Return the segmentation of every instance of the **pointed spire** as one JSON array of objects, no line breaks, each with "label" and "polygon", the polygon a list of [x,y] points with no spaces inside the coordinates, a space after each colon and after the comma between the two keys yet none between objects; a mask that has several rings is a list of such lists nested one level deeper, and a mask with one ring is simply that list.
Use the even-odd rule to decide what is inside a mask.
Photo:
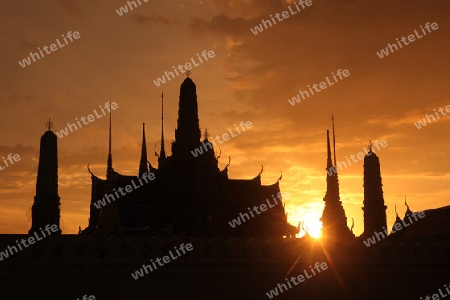
[{"label": "pointed spire", "polygon": [[161,105],[162,103],[161,112],[161,148],[159,158],[164,159],[166,158],[165,148],[164,141],[164,95],[162,91],[161,96]]},{"label": "pointed spire", "polygon": [[146,146],[145,127],[145,123],[143,123],[143,135],[142,139],[141,156],[140,160],[139,169],[138,175],[141,176],[146,173],[148,173],[147,164],[147,151]]},{"label": "pointed spire", "polygon": [[110,101],[108,105],[109,107],[109,114],[110,118],[109,123],[109,145],[107,165],[107,178],[109,173],[112,179],[112,114],[111,105]]},{"label": "pointed spire", "polygon": [[411,212],[409,205],[407,203],[406,198],[406,194],[405,197],[405,206],[407,207],[407,211],[405,213],[405,218],[407,215],[411,215],[412,214],[412,210]]},{"label": "pointed spire", "polygon": [[336,154],[335,139],[335,134],[334,121],[334,117],[332,113],[332,122],[333,138],[333,145],[334,161],[334,166],[336,166]]},{"label": "pointed spire", "polygon": [[[99,216],[99,219],[96,230],[97,233],[111,233],[116,234],[118,227],[118,208],[117,203],[118,202],[114,201],[101,208]],[[112,166],[112,117],[111,102],[108,103],[110,116],[109,133],[109,149],[107,165],[107,169],[105,189],[105,195],[112,195],[114,191],[114,170]]]},{"label": "pointed spire", "polygon": [[396,223],[402,224],[401,223],[402,220],[400,218],[396,209],[396,205],[395,203],[394,210],[396,215],[396,219],[393,225],[391,231],[391,235],[392,233],[392,232],[396,230],[395,227]]},{"label": "pointed spire", "polygon": [[348,229],[346,215],[340,199],[338,175],[336,166],[333,166],[330,141],[330,131],[327,129],[327,165],[326,169],[327,173],[326,180],[327,187],[324,199],[325,204],[321,219],[323,226],[323,230],[322,230],[325,240],[330,241],[355,237],[349,228]]},{"label": "pointed spire", "polygon": [[331,152],[330,141],[329,130],[327,130],[327,170],[328,170],[333,167],[333,165],[331,157]]}]

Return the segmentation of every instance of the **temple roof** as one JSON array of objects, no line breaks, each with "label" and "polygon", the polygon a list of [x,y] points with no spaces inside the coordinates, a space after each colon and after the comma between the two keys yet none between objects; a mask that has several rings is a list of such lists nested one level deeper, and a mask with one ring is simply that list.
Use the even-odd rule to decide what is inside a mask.
[{"label": "temple roof", "polygon": [[233,202],[240,206],[246,206],[248,207],[261,204],[261,200],[262,198],[260,181],[254,179],[250,180],[234,179],[229,179],[228,181],[229,193],[231,202]]},{"label": "temple roof", "polygon": [[441,208],[425,210],[423,211],[425,215],[422,219],[417,215],[417,222],[413,216],[407,217],[402,220],[407,224],[406,228],[402,223],[402,227],[401,231],[404,233],[401,236],[394,233],[393,236],[398,236],[402,239],[429,239],[427,238],[436,239],[450,239],[450,222],[447,220],[450,220],[450,206],[441,207]]}]

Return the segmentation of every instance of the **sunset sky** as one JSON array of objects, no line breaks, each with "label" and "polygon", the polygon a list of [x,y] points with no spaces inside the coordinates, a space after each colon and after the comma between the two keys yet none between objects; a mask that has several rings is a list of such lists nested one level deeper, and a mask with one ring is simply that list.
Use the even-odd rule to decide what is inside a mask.
[{"label": "sunset sky", "polygon": [[[116,171],[128,175],[136,175],[138,171],[143,121],[146,123],[147,145],[150,163],[157,166],[154,148],[159,152],[160,128],[160,93],[165,93],[165,124],[166,150],[170,151],[177,119],[179,90],[184,73],[158,87],[152,82],[179,64],[183,65],[204,51],[214,50],[215,56],[193,68],[191,77],[197,86],[200,126],[213,136],[221,135],[242,121],[251,121],[254,127],[220,145],[222,155],[218,165],[223,169],[231,156],[229,176],[235,179],[256,177],[263,165],[262,184],[274,184],[282,171],[281,190],[292,195],[286,201],[289,223],[296,225],[302,219],[312,228],[316,228],[322,212],[326,185],[326,130],[331,128],[331,113],[335,117],[337,161],[341,161],[362,151],[369,141],[386,140],[387,146],[375,151],[380,159],[388,226],[392,226],[395,218],[394,204],[402,218],[405,211],[404,196],[414,211],[450,205],[449,138],[450,115],[441,117],[418,130],[414,123],[442,107],[450,105],[449,91],[450,1],[372,1],[352,0],[336,1],[312,0],[312,5],[255,35],[250,29],[261,24],[261,20],[295,7],[293,0],[196,0],[148,1],[121,16],[115,11],[128,3],[124,0],[83,0],[21,1],[2,3],[0,37],[1,84],[0,157],[19,154],[22,159],[0,171],[0,233],[27,233],[31,225],[31,207],[35,193],[40,139],[49,116],[57,132],[111,100],[119,106],[113,113],[113,165]],[[96,176],[105,177],[108,145],[108,118],[102,117],[58,140],[59,178],[59,195],[61,199],[61,227],[64,233],[75,233],[88,223],[91,179],[86,167],[89,162]],[[358,235],[363,232],[363,161],[339,171],[340,190],[349,225],[355,220],[354,232]],[[309,86],[324,81],[339,69],[349,71],[349,76],[293,106],[287,101]],[[79,31],[79,38],[23,68],[18,64],[31,53],[55,43],[70,31]],[[427,22],[439,24],[437,29],[381,59],[376,53],[391,44],[421,29]]]}]

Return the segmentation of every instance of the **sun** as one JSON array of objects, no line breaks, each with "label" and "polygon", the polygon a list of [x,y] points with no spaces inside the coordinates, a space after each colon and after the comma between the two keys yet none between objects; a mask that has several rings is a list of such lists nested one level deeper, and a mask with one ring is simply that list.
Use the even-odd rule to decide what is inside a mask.
[{"label": "sun", "polygon": [[306,219],[303,224],[303,229],[301,226],[299,234],[298,233],[297,237],[303,237],[306,233],[307,232],[311,237],[316,239],[320,239],[322,235],[322,222],[316,219]]},{"label": "sun", "polygon": [[321,238],[322,226],[322,222],[318,220],[308,220],[306,221],[305,222],[305,227],[307,230],[310,236],[317,239],[320,238]]},{"label": "sun", "polygon": [[322,216],[323,206],[317,203],[307,203],[296,207],[291,211],[290,218],[291,224],[296,224],[303,223],[300,225],[299,232],[295,237],[299,238],[303,237],[308,231],[309,236],[316,239],[320,239],[322,236],[322,223],[320,220]]}]

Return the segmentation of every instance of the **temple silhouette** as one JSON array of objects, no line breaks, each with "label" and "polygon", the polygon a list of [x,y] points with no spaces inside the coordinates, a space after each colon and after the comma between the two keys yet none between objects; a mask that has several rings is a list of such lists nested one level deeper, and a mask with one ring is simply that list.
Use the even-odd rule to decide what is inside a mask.
[{"label": "temple silhouette", "polygon": [[[255,216],[252,221],[233,228],[227,223],[241,213],[250,219],[248,208],[259,205],[281,193],[278,180],[273,185],[261,185],[261,172],[252,179],[229,179],[228,174],[228,165],[221,171],[218,166],[219,156],[216,156],[213,145],[208,139],[208,135],[206,131],[202,142],[199,124],[196,85],[188,76],[181,85],[180,90],[177,128],[175,130],[175,139],[172,143],[170,156],[166,155],[164,140],[164,126],[163,93],[161,97],[161,137],[160,154],[154,153],[158,158],[158,167],[154,167],[148,162],[145,132],[145,124],[143,124],[142,149],[136,175],[127,176],[115,171],[112,164],[111,141],[111,121],[110,124],[109,149],[106,172],[106,179],[102,179],[91,173],[92,187],[89,224],[82,234],[104,233],[123,234],[175,235],[179,234],[221,236],[282,236],[293,237],[298,232],[298,228],[288,223],[284,205],[278,205],[262,214]],[[114,191],[132,184],[137,178],[153,172],[155,180],[138,187],[131,192],[119,197],[114,196]],[[93,204],[106,195],[117,198],[99,209]],[[191,152],[202,144],[210,150],[196,157]]]},{"label": "temple silhouette", "polygon": [[[280,193],[279,180],[267,186],[261,184],[261,171],[254,179],[228,179],[228,164],[222,171],[218,167],[218,159],[206,133],[202,141],[199,125],[196,86],[188,76],[181,85],[177,126],[170,156],[166,154],[164,142],[163,99],[161,94],[161,146],[157,168],[148,163],[145,132],[143,125],[141,157],[135,175],[124,175],[114,170],[112,155],[112,118],[110,114],[109,147],[105,178],[96,177],[91,171],[91,201],[88,227],[76,234],[54,234],[0,262],[0,280],[15,299],[26,299],[40,295],[40,299],[68,299],[90,293],[98,299],[146,299],[153,297],[164,299],[265,299],[268,291],[278,286],[280,291],[277,299],[408,299],[433,294],[450,281],[450,206],[422,211],[426,217],[405,225],[414,214],[406,202],[407,210],[403,219],[396,215],[396,224],[402,224],[402,229],[383,238],[372,237],[387,231],[386,207],[383,194],[380,160],[371,147],[364,159],[363,173],[364,197],[363,204],[364,232],[357,237],[347,225],[347,217],[341,201],[336,163],[334,119],[332,144],[328,129],[326,136],[326,171],[334,168],[335,172],[325,172],[326,187],[322,217],[323,231],[321,240],[311,238],[308,233],[300,238],[294,238],[300,228],[288,223],[284,206],[280,204],[234,228],[227,223],[253,206],[262,204],[267,199]],[[58,194],[58,175],[57,141],[49,120],[47,130],[41,138],[40,155],[30,233],[47,224],[56,224],[59,229],[61,199]],[[138,280],[129,275],[156,257],[161,257],[181,243],[194,245],[192,251]],[[329,268],[298,286],[282,290],[288,276],[300,274],[318,262],[326,262]],[[146,174],[154,174],[155,178],[123,196],[115,193]],[[6,249],[28,235],[9,235],[0,235],[0,251]],[[205,143],[211,149],[196,157],[190,152]],[[120,195],[99,208],[94,204],[107,195]],[[369,246],[364,242],[370,238],[376,241]],[[47,289],[50,283],[61,290]]]}]

